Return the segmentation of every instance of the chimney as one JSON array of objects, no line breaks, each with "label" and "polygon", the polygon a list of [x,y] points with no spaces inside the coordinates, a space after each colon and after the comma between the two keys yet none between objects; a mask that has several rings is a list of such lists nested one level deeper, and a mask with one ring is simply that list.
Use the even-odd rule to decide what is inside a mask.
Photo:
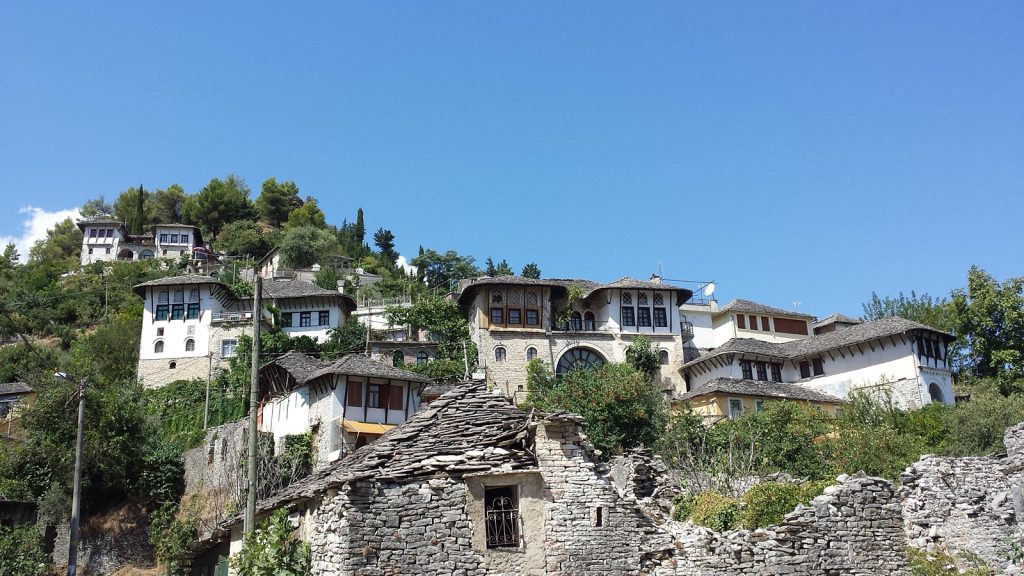
[{"label": "chimney", "polygon": [[662,277],[657,274],[652,274],[650,277],[650,281],[656,283],[662,283]]}]

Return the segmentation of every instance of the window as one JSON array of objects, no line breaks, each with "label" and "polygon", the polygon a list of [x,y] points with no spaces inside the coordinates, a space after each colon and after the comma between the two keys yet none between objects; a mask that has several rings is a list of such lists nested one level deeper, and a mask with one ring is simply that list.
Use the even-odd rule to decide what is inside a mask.
[{"label": "window", "polygon": [[819,376],[824,374],[822,358],[816,358],[812,360],[813,372],[815,376]]},{"label": "window", "polygon": [[653,309],[654,317],[654,323],[655,327],[667,327],[668,323],[666,309],[664,308],[657,307]]},{"label": "window", "polygon": [[311,327],[311,312],[300,312],[300,327]]},{"label": "window", "polygon": [[799,320],[780,318],[777,317],[774,319],[775,331],[781,333],[803,335],[808,335],[807,322],[803,320]]},{"label": "window", "polygon": [[635,326],[636,324],[634,313],[634,308],[630,307],[625,307],[621,309],[622,326]]},{"label": "window", "polygon": [[93,254],[93,249],[91,246],[88,250],[89,255],[90,254]]},{"label": "window", "polygon": [[756,412],[760,412],[764,411],[764,407],[765,401],[760,399],[754,401],[755,407]]},{"label": "window", "polygon": [[325,326],[329,325],[330,321],[330,311],[318,311],[318,326]]},{"label": "window", "polygon": [[173,304],[171,307],[171,320],[183,320],[184,316],[185,309],[183,304]]},{"label": "window", "polygon": [[770,330],[769,317],[765,316],[761,316],[761,328],[763,331],[770,332]]},{"label": "window", "polygon": [[225,461],[227,456],[227,443],[228,441],[226,437],[221,439],[221,461]]},{"label": "window", "polygon": [[929,386],[929,395],[932,402],[940,403],[944,402],[944,397],[941,389],[939,385],[935,383],[931,383]]},{"label": "window", "polygon": [[582,369],[588,370],[597,369],[604,365],[605,359],[590,349],[580,347],[576,347],[569,350],[559,359],[556,368],[556,375],[560,376],[573,370]]},{"label": "window", "polygon": [[187,352],[191,352],[195,351],[195,340],[190,338],[185,340],[185,351]]},{"label": "window", "polygon": [[222,339],[221,342],[221,357],[232,357],[236,356],[237,352],[237,339]]},{"label": "window", "polygon": [[801,378],[809,378],[811,375],[810,368],[810,364],[805,361],[804,362],[800,362],[799,366],[800,370]]},{"label": "window", "polygon": [[642,307],[637,308],[638,317],[638,321],[637,323],[639,327],[651,327],[651,313],[650,308]]},{"label": "window", "polygon": [[156,306],[155,321],[164,321],[168,319],[169,313],[169,306],[165,304]]},{"label": "window", "polygon": [[526,353],[526,357],[528,361],[532,360],[536,358],[538,353],[536,348],[531,346],[527,348]]},{"label": "window", "polygon": [[753,379],[752,365],[750,361],[741,361],[740,364],[743,379],[749,380]]},{"label": "window", "polygon": [[512,324],[517,325],[521,324],[521,309],[508,309],[508,324]]},{"label": "window", "polygon": [[168,241],[168,234],[164,233],[161,233],[159,238],[161,243],[167,243]]},{"label": "window", "polygon": [[392,363],[395,367],[404,364],[404,353],[399,350],[395,350],[392,354]]},{"label": "window", "polygon": [[771,365],[771,375],[772,381],[777,382],[782,382],[781,369],[781,365],[772,363]]},{"label": "window", "polygon": [[738,398],[728,398],[728,419],[736,419],[742,416],[743,408],[742,399]]},{"label": "window", "polygon": [[664,295],[661,293],[659,293],[655,292],[653,298],[654,304],[657,306],[663,306],[664,304]]},{"label": "window", "polygon": [[189,242],[189,235],[187,234],[181,234],[180,239],[181,243],[186,244]]},{"label": "window", "polygon": [[179,241],[179,235],[177,234],[171,234],[170,237],[170,242],[173,243],[178,243]]},{"label": "window", "polygon": [[168,368],[169,370],[173,370],[176,369],[176,363],[175,361],[171,361],[170,363],[169,361]]},{"label": "window", "polygon": [[175,290],[173,293],[173,303],[184,303],[184,290]]},{"label": "window", "polygon": [[497,307],[492,307],[490,310],[490,320],[491,324],[504,324],[504,309]]},{"label": "window", "polygon": [[163,304],[165,304],[169,302],[169,296],[167,291],[163,291],[159,293],[158,294],[158,303]]},{"label": "window", "polygon": [[628,292],[623,292],[621,296],[621,301],[622,305],[628,306],[632,306],[632,294]]},{"label": "window", "polygon": [[539,312],[536,310],[526,310],[525,315],[526,321],[526,325],[531,326],[535,326],[539,325]]},{"label": "window", "polygon": [[114,237],[114,229],[107,229],[106,236],[112,238]]},{"label": "window", "polygon": [[669,352],[666,350],[659,350],[659,361],[661,365],[669,365]]},{"label": "window", "polygon": [[154,252],[151,250],[142,250],[139,255],[139,259],[142,260],[154,259]]},{"label": "window", "polygon": [[111,249],[112,248],[108,247],[105,250],[106,255],[111,253]]},{"label": "window", "polygon": [[154,353],[156,354],[160,354],[164,352],[164,343],[162,340],[158,340],[154,345]]},{"label": "window", "polygon": [[160,327],[162,328],[157,328],[157,336],[160,337],[164,336],[164,328]]},{"label": "window", "polygon": [[199,289],[194,288],[189,291],[189,302],[198,302],[200,298],[199,299],[200,294]]},{"label": "window", "polygon": [[736,317],[737,327],[740,329],[746,329],[746,323],[745,318],[747,318],[743,315],[737,315]]},{"label": "window", "polygon": [[368,408],[382,408],[383,406],[381,396],[381,385],[375,384],[369,384],[367,388],[367,393],[366,404]]},{"label": "window", "polygon": [[573,312],[571,315],[571,329],[575,331],[582,331],[582,315],[578,312]]},{"label": "window", "polygon": [[421,365],[428,363],[428,355],[426,351],[421,351],[417,353],[417,357],[416,364]]},{"label": "window", "polygon": [[93,229],[95,228],[91,229],[90,228],[90,232],[89,236],[92,238],[96,238],[97,236],[97,229]]},{"label": "window", "polygon": [[187,310],[186,319],[193,320],[200,318],[200,307],[199,303],[189,303],[187,306]]},{"label": "window", "polygon": [[292,327],[293,323],[292,322],[293,313],[289,312],[282,312],[280,316],[281,327]]},{"label": "window", "polygon": [[516,486],[502,486],[500,487],[485,487],[484,491],[486,544],[487,548],[510,547],[518,547],[520,543],[518,497]]},{"label": "window", "polygon": [[404,390],[402,386],[396,385],[389,386],[388,399],[388,407],[392,410],[402,410],[404,405],[403,397],[404,395]]},{"label": "window", "polygon": [[758,328],[758,320],[757,316],[753,315],[749,315],[748,320],[749,318],[749,321],[748,326],[749,324],[751,330],[757,330]]},{"label": "window", "polygon": [[757,376],[757,380],[762,381],[768,381],[767,369],[767,365],[762,362],[757,362],[756,365]]},{"label": "window", "polygon": [[506,349],[501,346],[494,348],[495,361],[499,363],[503,363],[506,359]]},{"label": "window", "polygon": [[595,317],[592,311],[585,311],[583,318],[583,324],[584,330],[591,331],[595,331],[596,327]]},{"label": "window", "polygon": [[637,304],[641,306],[645,306],[649,305],[649,301],[648,294],[644,292],[638,292]]},{"label": "window", "polygon": [[349,381],[347,384],[347,404],[350,406],[354,406],[358,407],[362,406],[363,384],[362,382],[354,381]]}]

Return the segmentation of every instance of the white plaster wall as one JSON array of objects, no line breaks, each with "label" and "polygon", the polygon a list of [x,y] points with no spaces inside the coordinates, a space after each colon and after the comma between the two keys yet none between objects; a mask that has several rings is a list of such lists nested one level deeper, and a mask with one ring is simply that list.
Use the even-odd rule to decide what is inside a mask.
[{"label": "white plaster wall", "polygon": [[273,399],[264,406],[261,430],[265,432],[273,432],[275,444],[279,443],[284,436],[307,433],[310,428],[310,405],[309,400],[310,392],[306,385],[293,390],[287,395]]},{"label": "white plaster wall", "polygon": [[712,348],[720,346],[731,339],[737,337],[733,314],[723,314],[723,315],[713,319],[713,343]]},{"label": "white plaster wall", "polygon": [[703,385],[708,382],[717,378],[735,378],[739,379],[742,375],[740,367],[735,363],[724,366],[705,363],[701,368],[705,370],[701,372],[690,371],[689,389],[692,390]]},{"label": "white plaster wall", "polygon": [[685,304],[679,308],[679,313],[687,318],[685,319],[693,325],[693,337],[690,343],[695,347],[703,349],[708,349],[716,347],[715,333],[712,321],[712,312],[710,307],[698,305]]},{"label": "white plaster wall", "polygon": [[[89,226],[87,225],[84,230],[83,242],[80,259],[81,266],[98,261],[115,261],[121,238],[121,234],[117,225],[105,225]],[[89,234],[91,229],[104,230],[110,228],[114,228],[114,236],[101,238],[96,237],[90,238]],[[89,254],[89,248],[93,248],[93,254]],[[107,253],[107,248],[110,248],[110,254]]]}]

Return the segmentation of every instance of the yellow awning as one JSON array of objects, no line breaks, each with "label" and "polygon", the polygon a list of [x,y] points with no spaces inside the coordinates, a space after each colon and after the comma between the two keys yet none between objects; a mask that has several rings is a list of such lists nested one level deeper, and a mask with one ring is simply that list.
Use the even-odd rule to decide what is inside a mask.
[{"label": "yellow awning", "polygon": [[341,424],[342,428],[349,432],[359,434],[375,434],[380,435],[395,427],[394,425],[362,422],[345,419],[341,419]]}]

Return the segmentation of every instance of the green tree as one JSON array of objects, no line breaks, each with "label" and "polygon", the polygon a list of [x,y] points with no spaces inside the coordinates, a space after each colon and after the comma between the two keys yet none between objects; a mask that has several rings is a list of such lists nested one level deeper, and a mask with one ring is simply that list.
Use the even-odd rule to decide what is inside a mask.
[{"label": "green tree", "polygon": [[238,554],[231,558],[232,567],[241,576],[305,576],[309,573],[311,556],[309,545],[303,542],[296,536],[289,520],[287,510],[280,508],[275,511],[252,532],[244,536],[242,547]]},{"label": "green tree", "polygon": [[354,316],[350,316],[343,325],[329,330],[327,341],[320,346],[322,359],[334,359],[348,354],[360,352],[365,349],[366,337],[366,329]]},{"label": "green tree", "polygon": [[[140,187],[131,187],[120,194],[114,203],[114,219],[124,223],[130,234],[142,234],[147,226],[154,221],[156,212],[151,196]],[[142,204],[140,208],[140,199]]]},{"label": "green tree", "polygon": [[152,202],[155,208],[155,223],[181,223],[184,208],[187,198],[183,188],[177,184],[173,184],[167,188],[154,193],[152,197]]},{"label": "green tree", "polygon": [[114,213],[114,206],[105,200],[104,196],[102,195],[86,202],[79,210],[80,215],[85,219],[96,219],[106,217],[112,217]]},{"label": "green tree", "polygon": [[298,227],[287,230],[280,246],[282,259],[287,266],[298,268],[305,268],[317,263],[325,262],[332,256],[337,255],[340,250],[337,239],[333,233],[313,227]]},{"label": "green tree", "polygon": [[887,296],[883,298],[879,297],[874,291],[869,302],[862,304],[863,312],[862,320],[869,321],[892,316],[898,316],[927,325],[940,330],[951,330],[951,311],[948,300],[933,298],[927,294],[918,295],[912,290],[908,298],[902,291],[897,297]]},{"label": "green tree", "polygon": [[667,422],[666,404],[660,392],[643,375],[628,364],[608,363],[594,370],[577,369],[556,378],[542,362],[536,359],[528,365],[528,378],[529,392],[525,404],[543,411],[568,411],[579,414],[586,419],[586,433],[593,444],[605,454],[617,453],[624,449],[640,445],[653,446],[661,436]]},{"label": "green tree", "polygon": [[496,266],[494,271],[497,276],[510,276],[515,275],[511,267],[505,259],[501,259],[503,260]]},{"label": "green tree", "polygon": [[81,230],[69,218],[57,224],[52,229],[48,230],[44,239],[37,241],[30,250],[29,257],[30,262],[51,262],[66,265],[68,260],[77,261],[80,255],[83,235]]},{"label": "green tree", "polygon": [[654,347],[650,339],[644,335],[640,334],[635,336],[629,345],[626,350],[626,358],[628,363],[635,369],[643,374],[649,381],[653,381],[660,368],[660,360],[659,353]]},{"label": "green tree", "polygon": [[492,259],[489,255],[485,262],[484,274],[489,277],[493,277],[497,276],[496,268]]},{"label": "green tree", "polygon": [[385,313],[385,318],[392,327],[408,326],[418,330],[427,330],[431,339],[439,343],[439,359],[451,361],[440,366],[445,366],[448,373],[435,377],[454,378],[464,377],[465,365],[468,361],[470,371],[475,370],[477,354],[475,346],[470,340],[468,323],[457,303],[439,296],[428,296],[420,299],[408,307],[388,307]]},{"label": "green tree", "polygon": [[258,216],[249,196],[250,191],[244,180],[232,174],[223,180],[214,177],[197,195],[189,197],[185,210],[188,222],[201,226],[215,239],[226,224],[235,220],[253,220]]},{"label": "green tree", "polygon": [[356,222],[353,229],[353,238],[357,244],[361,245],[365,243],[365,231],[364,214],[361,206],[357,211],[357,215]]},{"label": "green tree", "polygon": [[287,221],[291,212],[302,205],[302,201],[299,196],[299,189],[292,180],[278,183],[275,178],[269,178],[262,183],[260,195],[256,201],[256,207],[262,220],[271,226],[278,227]]},{"label": "green tree", "polygon": [[[977,377],[999,377],[1005,382],[1024,379],[1024,277],[1010,278],[1001,283],[983,270],[975,266],[969,270],[967,288],[954,291],[952,302],[956,324],[955,329],[962,352],[957,368]],[[1004,393],[1009,386],[1004,385]]]},{"label": "green tree", "polygon": [[398,255],[395,249],[395,236],[391,231],[380,227],[374,235],[374,242],[380,252],[381,259],[385,265],[392,269],[394,268]]},{"label": "green tree", "polygon": [[456,252],[451,250],[441,254],[429,248],[411,262],[423,275],[424,282],[433,289],[447,291],[453,289],[455,284],[458,280],[480,276],[480,270],[475,266],[473,257],[460,255]]},{"label": "green tree", "polygon": [[538,265],[534,262],[530,262],[524,266],[521,272],[521,276],[525,278],[536,279],[540,279],[541,275],[541,271]]},{"label": "green tree", "polygon": [[300,227],[312,227],[321,229],[325,228],[326,224],[325,216],[323,212],[319,207],[315,198],[308,196],[302,206],[291,211],[285,224],[285,231]]},{"label": "green tree", "polygon": [[0,573],[9,576],[42,576],[52,573],[49,569],[49,561],[42,545],[42,536],[34,525],[23,525],[21,526],[0,526]]},{"label": "green tree", "polygon": [[267,235],[257,222],[250,220],[236,220],[225,225],[217,239],[216,247],[229,255],[244,255],[259,259],[266,254],[273,248]]}]

